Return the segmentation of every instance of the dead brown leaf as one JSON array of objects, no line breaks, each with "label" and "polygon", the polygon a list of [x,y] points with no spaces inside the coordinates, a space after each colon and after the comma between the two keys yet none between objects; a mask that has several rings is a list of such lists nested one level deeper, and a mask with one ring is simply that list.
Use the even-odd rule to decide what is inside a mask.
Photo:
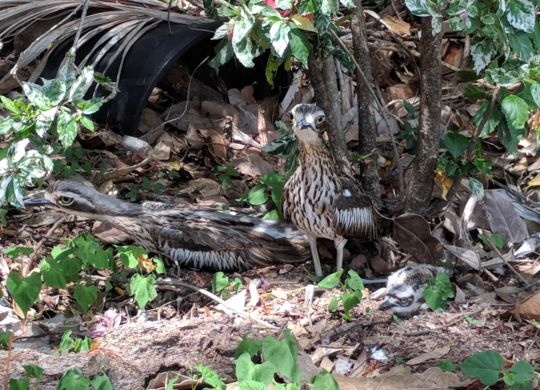
[{"label": "dead brown leaf", "polygon": [[519,304],[518,303],[517,307],[510,313],[518,317],[536,320],[540,320],[540,291],[537,291],[532,295],[527,298]]},{"label": "dead brown leaf", "polygon": [[425,219],[419,215],[410,213],[401,215],[394,220],[393,229],[393,239],[398,242],[401,248],[412,255],[417,262],[424,263],[433,264],[441,258],[442,254],[442,245],[436,238],[431,235],[429,225]]},{"label": "dead brown leaf", "polygon": [[435,350],[425,352],[414,358],[413,358],[406,362],[407,365],[417,365],[426,362],[426,361],[439,359],[446,355],[450,352],[450,346],[444,346],[444,347],[433,349]]},{"label": "dead brown leaf", "polygon": [[409,367],[407,371],[400,374],[385,374],[372,378],[358,378],[346,377],[335,375],[334,376],[339,385],[341,390],[390,390],[413,389],[448,389],[466,387],[474,381],[472,380],[461,380],[456,374],[448,372],[444,372],[437,367],[433,367],[421,373],[411,373]]},{"label": "dead brown leaf", "polygon": [[409,23],[397,18],[393,16],[388,15],[383,18],[383,20],[386,24],[386,26],[394,32],[404,35],[409,36],[411,33],[411,28]]}]

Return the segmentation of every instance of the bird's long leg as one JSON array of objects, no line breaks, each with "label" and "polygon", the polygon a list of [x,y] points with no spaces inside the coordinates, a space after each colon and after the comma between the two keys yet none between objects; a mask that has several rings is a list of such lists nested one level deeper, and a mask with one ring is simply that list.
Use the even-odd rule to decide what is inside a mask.
[{"label": "bird's long leg", "polygon": [[308,239],[310,247],[314,265],[315,271],[317,277],[322,277],[323,275],[320,261],[317,246],[317,238],[312,236],[308,236]]},{"label": "bird's long leg", "polygon": [[343,250],[345,245],[347,241],[347,239],[343,238],[334,241],[336,250],[337,252],[336,272],[338,272],[342,270],[343,256]]}]

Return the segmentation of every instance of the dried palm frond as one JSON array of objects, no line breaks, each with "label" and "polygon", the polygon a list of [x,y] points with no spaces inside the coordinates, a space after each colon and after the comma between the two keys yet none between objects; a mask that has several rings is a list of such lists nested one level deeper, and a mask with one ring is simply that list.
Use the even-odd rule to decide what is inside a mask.
[{"label": "dried palm frond", "polygon": [[[119,57],[123,59],[131,47],[144,33],[163,21],[177,24],[192,25],[210,22],[210,20],[199,16],[193,16],[174,11],[178,8],[169,7],[167,3],[156,0],[133,0],[117,2],[102,0],[88,0],[88,14],[81,12],[86,2],[71,0],[21,0],[17,1],[0,0],[0,42],[10,39],[30,28],[39,21],[56,20],[55,24],[37,38],[21,53],[11,73],[16,77],[19,70],[31,64],[35,66],[28,80],[34,82],[43,70],[52,52],[62,44],[73,41],[80,29],[76,49],[92,41],[92,46],[88,54],[79,62],[80,66],[97,64],[107,55],[106,69]],[[8,74],[0,82],[4,81],[10,75]]]}]

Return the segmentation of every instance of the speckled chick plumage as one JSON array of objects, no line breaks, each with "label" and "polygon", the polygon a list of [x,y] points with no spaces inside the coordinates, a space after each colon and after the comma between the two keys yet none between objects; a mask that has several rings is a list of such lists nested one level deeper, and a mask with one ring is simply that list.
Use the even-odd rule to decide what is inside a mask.
[{"label": "speckled chick plumage", "polygon": [[353,178],[341,173],[320,134],[325,122],[325,113],[314,104],[299,104],[292,109],[293,129],[297,138],[300,154],[299,166],[284,186],[283,199],[283,215],[309,236],[312,255],[317,276],[323,276],[316,245],[317,237],[334,240],[337,252],[337,269],[340,270],[342,266],[343,249],[348,237],[364,237],[370,239],[375,238],[377,231],[376,217],[370,200]]},{"label": "speckled chick plumage", "polygon": [[101,193],[91,186],[76,180],[62,180],[53,184],[43,198],[24,203],[48,205],[70,214],[107,222],[126,233],[137,243],[151,252],[162,255],[186,267],[201,269],[229,271],[246,269],[255,266],[266,266],[273,263],[295,263],[307,260],[309,256],[305,235],[291,225],[248,216],[234,215],[207,208],[193,207],[149,207],[124,201]]},{"label": "speckled chick plumage", "polygon": [[418,264],[404,267],[398,270],[389,275],[386,286],[386,294],[383,302],[380,307],[380,310],[390,310],[400,317],[407,318],[413,316],[421,309],[425,302],[423,295],[428,280],[436,277],[437,273],[441,272],[449,275],[449,270],[445,268],[426,264]]}]

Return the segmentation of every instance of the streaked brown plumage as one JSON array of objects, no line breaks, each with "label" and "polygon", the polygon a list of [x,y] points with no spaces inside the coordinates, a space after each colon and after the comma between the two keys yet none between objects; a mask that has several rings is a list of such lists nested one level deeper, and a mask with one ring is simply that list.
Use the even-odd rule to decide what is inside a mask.
[{"label": "streaked brown plumage", "polygon": [[239,216],[213,210],[192,207],[180,208],[147,207],[127,202],[101,193],[93,187],[75,180],[62,180],[53,184],[43,198],[26,200],[25,205],[42,205],[47,204],[68,213],[111,223],[117,228],[125,232],[137,243],[152,252],[163,255],[185,266],[223,271],[238,270],[280,262],[295,263],[305,261],[309,255],[305,235],[290,225],[248,216]]},{"label": "streaked brown plumage", "polygon": [[299,104],[292,109],[293,129],[296,134],[300,151],[300,164],[285,185],[283,195],[283,215],[300,229],[308,234],[316,275],[323,276],[315,240],[319,237],[334,240],[337,252],[337,271],[342,269],[343,249],[349,237],[365,237],[371,239],[375,238],[377,231],[375,214],[370,200],[353,178],[341,173],[320,135],[320,131],[325,119],[323,110],[313,104]]}]

